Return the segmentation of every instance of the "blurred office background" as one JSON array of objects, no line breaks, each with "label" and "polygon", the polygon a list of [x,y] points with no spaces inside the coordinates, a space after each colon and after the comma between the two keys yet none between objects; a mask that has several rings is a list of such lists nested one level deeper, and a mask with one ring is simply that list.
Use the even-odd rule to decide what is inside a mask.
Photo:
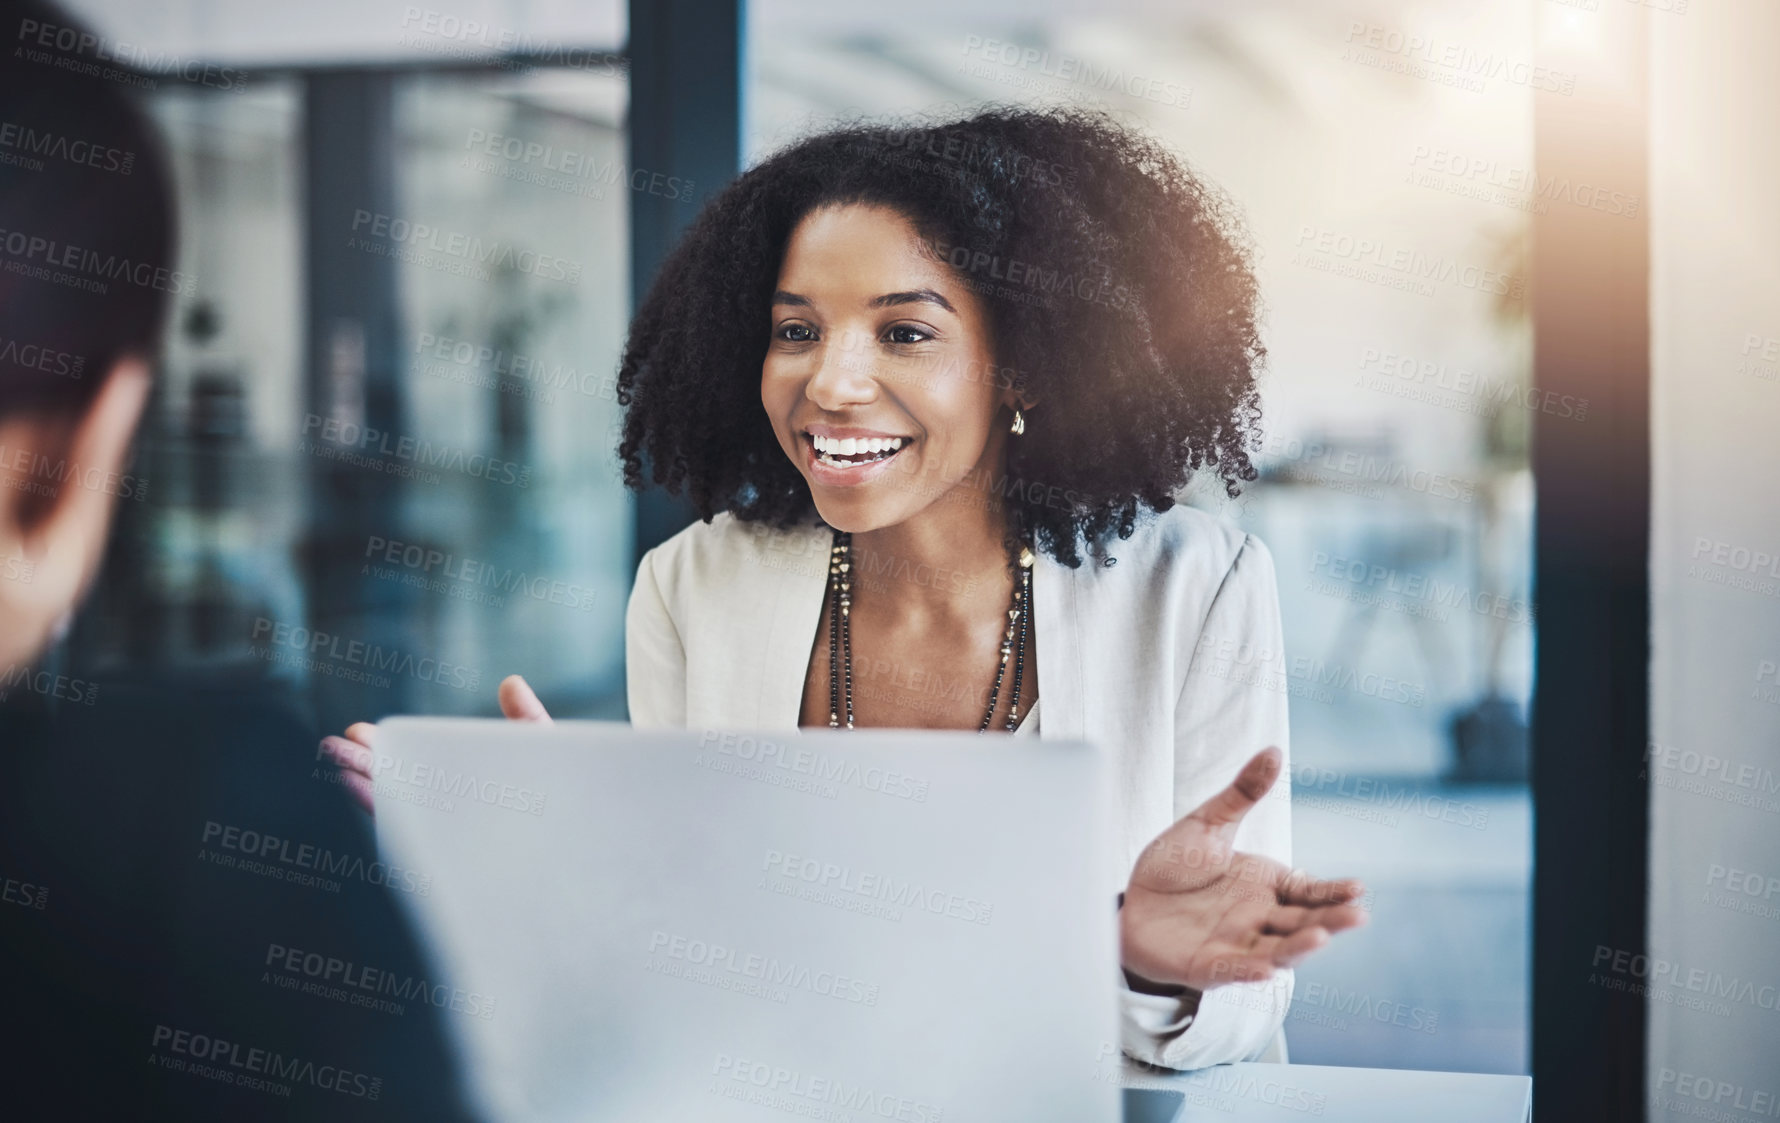
[{"label": "blurred office background", "polygon": [[[687,168],[631,166],[627,11],[622,3],[314,3],[290,6],[76,0],[75,9],[116,39],[226,68],[226,82],[162,82],[148,97],[174,151],[181,198],[182,264],[198,283],[178,300],[136,473],[149,486],[126,504],[98,602],[82,620],[71,658],[96,672],[180,668],[280,678],[308,699],[323,729],[397,712],[492,714],[497,680],[520,671],[561,715],[623,718],[623,614],[644,523],[616,473],[613,377],[632,300],[632,208],[695,207]],[[1244,4],[1065,1],[810,5],[760,0],[747,6],[740,148],[744,163],[839,119],[960,110],[989,101],[1095,106],[1162,138],[1235,201],[1252,230],[1269,315],[1264,476],[1238,503],[1195,492],[1190,499],[1262,536],[1277,559],[1288,649],[1297,863],[1367,880],[1375,923],[1302,968],[1287,1037],[1294,1062],[1504,1072],[1528,1071],[1530,829],[1526,734],[1535,622],[1531,606],[1530,426],[1585,424],[1586,403],[1547,403],[1532,386],[1525,261],[1533,213],[1588,204],[1533,180],[1533,81],[1540,4],[1288,2]],[[1510,63],[1481,77],[1405,49],[1406,36]],[[506,249],[485,269],[452,251],[454,237]]]}]

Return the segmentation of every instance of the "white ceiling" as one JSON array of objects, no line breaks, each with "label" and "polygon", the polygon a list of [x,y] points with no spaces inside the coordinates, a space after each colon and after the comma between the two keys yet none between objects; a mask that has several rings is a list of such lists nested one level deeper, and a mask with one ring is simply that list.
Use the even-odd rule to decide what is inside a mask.
[{"label": "white ceiling", "polygon": [[245,66],[396,62],[502,53],[501,46],[523,37],[534,48],[615,50],[623,46],[627,24],[624,0],[314,0],[152,0],[60,0],[101,34],[152,56],[163,53],[183,59]]}]

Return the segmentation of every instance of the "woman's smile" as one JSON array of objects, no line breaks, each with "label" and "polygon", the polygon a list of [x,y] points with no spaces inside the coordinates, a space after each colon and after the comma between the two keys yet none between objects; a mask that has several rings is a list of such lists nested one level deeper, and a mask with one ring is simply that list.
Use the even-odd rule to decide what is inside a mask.
[{"label": "woman's smile", "polygon": [[816,511],[832,525],[856,534],[909,524],[935,527],[933,541],[954,553],[971,541],[993,558],[1003,552],[1004,515],[983,505],[942,502],[941,497],[970,484],[973,471],[1000,465],[1015,395],[1011,386],[961,372],[996,369],[990,312],[945,262],[937,259],[908,215],[879,203],[837,203],[816,207],[797,222],[787,240],[769,310],[772,318],[760,378],[760,400],[785,455],[806,480]]},{"label": "woman's smile", "polygon": [[886,470],[889,463],[915,442],[915,438],[858,428],[811,425],[801,432],[805,453],[805,467],[814,482],[832,486],[855,486],[875,478]]}]

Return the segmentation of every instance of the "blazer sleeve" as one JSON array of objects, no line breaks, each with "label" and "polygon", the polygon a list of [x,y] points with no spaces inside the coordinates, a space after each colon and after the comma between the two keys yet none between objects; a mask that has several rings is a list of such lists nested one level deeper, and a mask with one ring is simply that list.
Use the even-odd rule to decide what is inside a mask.
[{"label": "blazer sleeve", "polygon": [[637,576],[628,601],[625,626],[626,686],[630,723],[639,728],[682,728],[686,722],[686,657],[681,635],[668,609],[657,572],[660,546],[648,550],[640,561]]},{"label": "blazer sleeve", "polygon": [[[1237,848],[1291,865],[1288,702],[1278,590],[1272,557],[1263,543],[1248,534],[1229,568],[1197,634],[1185,637],[1192,647],[1175,714],[1175,816],[1184,816],[1228,784],[1256,751],[1275,745],[1287,756],[1275,788],[1246,816],[1236,835]],[[1294,974],[1281,968],[1269,980],[1218,987],[1181,998],[1157,997],[1122,989],[1122,1049],[1136,1060],[1171,1069],[1194,1069],[1253,1058],[1265,1051],[1284,1022],[1292,995]]]}]

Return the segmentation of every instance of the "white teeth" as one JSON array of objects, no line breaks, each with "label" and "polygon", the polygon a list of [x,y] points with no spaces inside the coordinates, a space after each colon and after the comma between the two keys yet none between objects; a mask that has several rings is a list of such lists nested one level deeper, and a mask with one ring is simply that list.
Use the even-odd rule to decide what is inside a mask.
[{"label": "white teeth", "polygon": [[818,436],[812,436],[814,446],[818,452],[836,455],[857,455],[863,453],[878,453],[896,451],[905,443],[905,438],[850,438],[840,439]]},{"label": "white teeth", "polygon": [[[811,439],[818,457],[823,463],[839,468],[849,468],[887,458],[897,452],[908,440],[904,438],[850,438],[840,439],[812,435]],[[857,456],[862,454],[872,456],[873,460],[864,461],[836,459],[843,456]]]}]

